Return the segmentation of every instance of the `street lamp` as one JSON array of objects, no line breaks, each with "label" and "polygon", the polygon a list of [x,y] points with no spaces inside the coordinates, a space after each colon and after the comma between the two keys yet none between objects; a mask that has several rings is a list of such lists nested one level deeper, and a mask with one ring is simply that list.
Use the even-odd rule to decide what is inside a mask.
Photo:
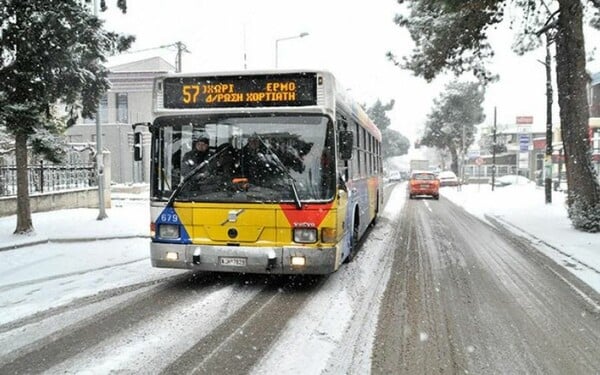
[{"label": "street lamp", "polygon": [[[98,104],[95,117],[96,133],[96,161],[97,175],[98,197],[99,212],[97,220],[102,220],[108,217],[105,210],[104,187],[104,155],[102,149],[102,135],[101,130],[100,107],[100,103],[96,103]],[[93,5],[93,12],[94,16],[98,17],[98,9],[99,5],[97,0],[94,0]]]},{"label": "street lamp", "polygon": [[302,38],[309,35],[309,33],[305,32],[303,32],[298,35],[297,35],[276,39],[275,44],[275,66],[277,69],[278,65],[278,45],[280,41],[288,40],[293,39]]}]

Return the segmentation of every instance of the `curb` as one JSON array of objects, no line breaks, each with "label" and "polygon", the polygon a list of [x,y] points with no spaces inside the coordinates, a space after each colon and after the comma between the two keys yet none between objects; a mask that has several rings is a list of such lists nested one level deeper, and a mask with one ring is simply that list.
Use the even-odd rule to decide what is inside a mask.
[{"label": "curb", "polygon": [[105,240],[124,239],[145,238],[150,239],[150,235],[124,235],[122,236],[115,236],[97,237],[75,238],[50,238],[28,242],[27,242],[0,247],[0,252],[5,251],[17,249],[25,247],[34,246],[42,244],[51,243],[65,243],[88,242],[101,241]]},{"label": "curb", "polygon": [[598,274],[600,274],[600,270],[593,267],[567,253],[553,245],[518,227],[499,216],[485,215],[486,219],[490,219],[495,221],[506,228],[514,232],[518,231],[529,239],[534,240],[538,243],[543,245],[553,250],[585,268]]}]

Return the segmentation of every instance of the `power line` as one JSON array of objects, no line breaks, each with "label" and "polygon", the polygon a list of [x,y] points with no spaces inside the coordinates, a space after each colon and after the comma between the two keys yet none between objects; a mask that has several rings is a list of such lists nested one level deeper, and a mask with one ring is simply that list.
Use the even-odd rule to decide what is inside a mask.
[{"label": "power line", "polygon": [[187,47],[182,41],[178,41],[171,44],[154,47],[147,48],[133,51],[127,51],[123,54],[130,54],[149,51],[153,50],[162,49],[166,49],[174,46],[177,50],[177,54],[175,60],[176,72],[181,72],[182,68],[182,52],[191,53],[187,48]]},{"label": "power line", "polygon": [[163,49],[171,47],[176,47],[178,42],[170,44],[167,45],[164,45],[153,47],[142,49],[131,51],[126,51],[122,53],[124,54],[130,54],[135,53],[142,52],[159,49]]}]

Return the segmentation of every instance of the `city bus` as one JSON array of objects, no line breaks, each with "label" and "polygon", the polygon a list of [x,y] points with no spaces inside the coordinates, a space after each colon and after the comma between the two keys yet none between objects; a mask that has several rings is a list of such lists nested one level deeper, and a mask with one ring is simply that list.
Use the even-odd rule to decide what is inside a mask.
[{"label": "city bus", "polygon": [[[381,133],[358,104],[351,100],[332,74],[326,71],[286,71],[275,70],[199,74],[175,73],[155,78],[153,92],[153,122],[148,124],[151,135],[151,250],[151,262],[154,267],[191,269],[203,271],[285,274],[330,274],[354,257],[359,241],[376,218],[383,202]],[[206,144],[196,148],[200,140]]]}]

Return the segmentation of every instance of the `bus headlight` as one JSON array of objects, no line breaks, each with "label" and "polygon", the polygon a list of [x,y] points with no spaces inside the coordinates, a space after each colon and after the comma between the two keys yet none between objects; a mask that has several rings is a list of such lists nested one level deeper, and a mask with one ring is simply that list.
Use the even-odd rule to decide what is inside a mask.
[{"label": "bus headlight", "polygon": [[179,225],[167,224],[162,224],[158,225],[158,236],[159,238],[170,239],[176,239],[180,237],[179,229]]},{"label": "bus headlight", "polygon": [[317,229],[315,228],[294,228],[293,233],[294,242],[301,243],[316,243],[317,241]]}]

